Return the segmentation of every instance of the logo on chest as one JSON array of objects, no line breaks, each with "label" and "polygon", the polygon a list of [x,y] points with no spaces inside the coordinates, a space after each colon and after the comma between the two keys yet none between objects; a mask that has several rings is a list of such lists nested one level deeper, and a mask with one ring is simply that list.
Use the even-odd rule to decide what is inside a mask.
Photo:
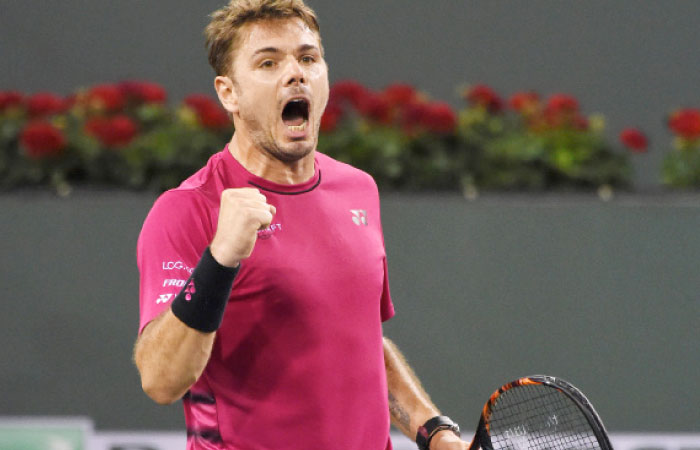
[{"label": "logo on chest", "polygon": [[350,211],[352,215],[352,221],[358,226],[368,226],[367,211],[362,209],[351,209]]},{"label": "logo on chest", "polygon": [[257,231],[257,235],[258,239],[262,239],[263,240],[268,239],[273,236],[273,234],[280,232],[282,229],[282,225],[279,223],[275,223],[277,224],[272,224],[268,227],[264,229],[260,230]]}]

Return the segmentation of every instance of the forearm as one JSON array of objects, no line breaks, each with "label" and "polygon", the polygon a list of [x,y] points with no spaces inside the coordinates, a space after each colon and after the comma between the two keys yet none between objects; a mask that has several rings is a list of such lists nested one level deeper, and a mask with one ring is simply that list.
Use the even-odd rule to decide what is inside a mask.
[{"label": "forearm", "polygon": [[145,393],[156,402],[162,404],[172,403],[181,398],[200,376],[209,360],[216,332],[205,333],[189,327],[181,321],[169,309],[146,327],[136,343],[134,351],[134,360],[141,376],[142,387]]},{"label": "forearm", "polygon": [[388,339],[384,337],[384,354],[387,377],[390,415],[392,423],[407,436],[413,440],[416,436],[419,427],[431,418],[440,414],[439,410],[432,402],[415,375],[396,346]]}]

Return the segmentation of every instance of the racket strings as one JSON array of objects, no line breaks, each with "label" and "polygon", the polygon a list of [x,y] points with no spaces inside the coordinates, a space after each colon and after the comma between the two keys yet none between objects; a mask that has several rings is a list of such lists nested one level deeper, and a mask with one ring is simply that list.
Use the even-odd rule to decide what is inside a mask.
[{"label": "racket strings", "polygon": [[575,403],[559,390],[541,385],[523,385],[506,391],[496,398],[489,420],[489,432],[494,450],[589,450],[602,448],[584,414]]}]

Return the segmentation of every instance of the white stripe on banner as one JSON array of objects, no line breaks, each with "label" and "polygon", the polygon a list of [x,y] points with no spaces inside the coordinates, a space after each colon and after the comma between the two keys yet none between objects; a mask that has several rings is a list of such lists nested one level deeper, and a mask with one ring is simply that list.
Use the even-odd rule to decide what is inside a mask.
[{"label": "white stripe on banner", "polygon": [[[154,432],[130,431],[110,432],[96,431],[90,418],[36,417],[0,417],[0,450],[169,450],[185,448],[186,438],[184,432]],[[610,439],[615,450],[700,450],[700,433],[611,433]],[[411,440],[402,435],[392,433],[392,440],[395,450],[415,450],[416,446]],[[470,439],[474,432],[466,431],[462,434]]]},{"label": "white stripe on banner", "polygon": [[[184,449],[185,439],[181,433],[112,433],[96,432],[93,441],[93,450],[157,450]],[[700,433],[687,434],[665,433],[612,433],[610,437],[615,450],[700,450]],[[416,445],[405,436],[391,433],[394,450],[416,450]],[[464,432],[463,436],[470,437],[474,434]]]}]

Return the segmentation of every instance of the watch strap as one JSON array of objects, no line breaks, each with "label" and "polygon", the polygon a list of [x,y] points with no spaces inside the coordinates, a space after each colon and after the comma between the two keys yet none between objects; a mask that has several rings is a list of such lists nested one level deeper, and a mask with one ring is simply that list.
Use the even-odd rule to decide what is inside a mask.
[{"label": "watch strap", "polygon": [[424,423],[418,430],[416,437],[416,444],[420,450],[429,450],[430,441],[436,433],[442,430],[449,430],[459,437],[460,433],[459,426],[448,417],[446,416],[435,416]]}]

